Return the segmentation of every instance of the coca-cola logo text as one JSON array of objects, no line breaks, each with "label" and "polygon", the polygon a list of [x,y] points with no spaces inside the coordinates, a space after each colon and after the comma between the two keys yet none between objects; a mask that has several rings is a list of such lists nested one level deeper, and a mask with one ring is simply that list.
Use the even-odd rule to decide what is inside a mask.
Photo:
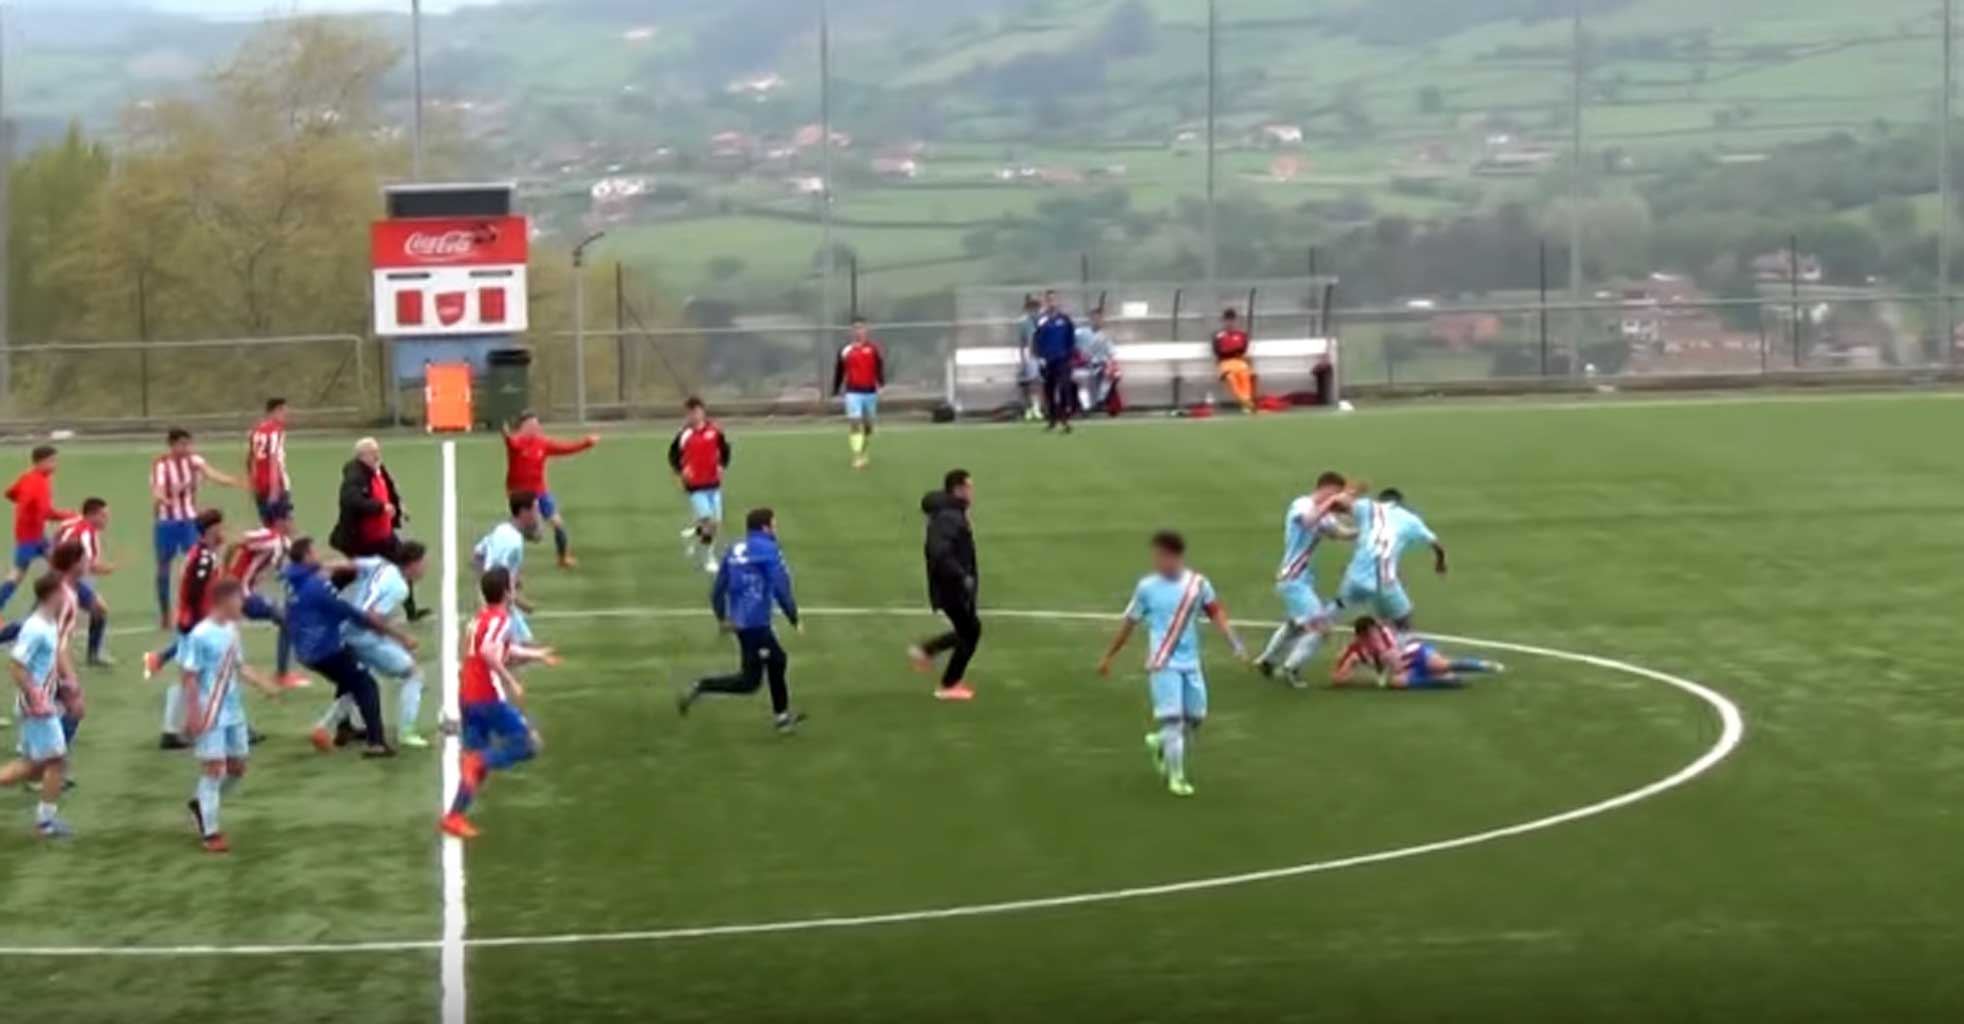
[{"label": "coca-cola logo text", "polygon": [[447,261],[467,258],[479,244],[495,243],[496,233],[488,229],[473,231],[459,229],[436,233],[414,232],[405,239],[404,248],[406,255],[422,260]]}]

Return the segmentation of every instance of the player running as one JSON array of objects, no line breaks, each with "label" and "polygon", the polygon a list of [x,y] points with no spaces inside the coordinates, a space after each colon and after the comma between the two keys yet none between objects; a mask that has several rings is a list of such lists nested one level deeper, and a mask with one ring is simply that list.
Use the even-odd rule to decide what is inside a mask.
[{"label": "player running", "polygon": [[239,581],[244,591],[243,613],[246,620],[273,624],[276,629],[276,678],[283,690],[308,686],[308,678],[291,669],[291,638],[283,608],[264,593],[260,585],[269,570],[277,574],[287,558],[293,527],[291,507],[283,497],[261,506],[262,526],[247,532],[235,542],[227,546],[222,557],[225,578]]},{"label": "player running", "polygon": [[484,603],[467,635],[460,681],[461,742],[464,749],[459,784],[448,813],[440,820],[440,831],[460,839],[475,839],[480,833],[466,815],[491,771],[505,770],[536,757],[542,743],[523,712],[524,691],[513,670],[531,661],[556,666],[559,658],[551,648],[527,646],[514,637],[510,612],[511,576],[502,568],[493,568],[482,576],[479,589]]},{"label": "player running", "polygon": [[1474,658],[1450,658],[1420,638],[1411,636],[1401,638],[1395,631],[1369,616],[1358,618],[1353,627],[1355,638],[1342,653],[1332,671],[1332,685],[1339,688],[1351,685],[1355,669],[1365,666],[1372,668],[1378,688],[1407,689],[1451,689],[1464,687],[1463,676],[1478,674],[1503,674],[1506,667],[1500,662]]},{"label": "player running", "polygon": [[849,428],[849,448],[852,453],[852,469],[864,469],[870,462],[869,448],[875,425],[879,395],[886,382],[885,358],[882,348],[870,335],[866,319],[854,316],[851,340],[840,352],[837,358],[832,392],[835,396],[844,393],[844,408]]},{"label": "player running", "polygon": [[0,583],[0,612],[4,609],[35,560],[46,556],[48,552],[47,526],[49,522],[73,518],[76,512],[53,506],[52,478],[58,467],[58,453],[56,447],[43,445],[31,450],[31,467],[21,474],[5,492],[5,497],[15,505],[13,565],[7,579]]},{"label": "player running", "polygon": [[[145,653],[143,660],[144,679],[151,679],[180,652],[182,641],[209,613],[216,584],[222,580],[223,513],[214,508],[198,514],[192,522],[196,538],[186,555],[185,565],[180,579],[174,638],[162,649]],[[159,749],[183,749],[189,746],[184,733],[185,722],[184,693],[179,687],[167,687]]]},{"label": "player running", "polygon": [[[246,467],[246,478],[253,494],[262,525],[271,525],[274,509],[283,505],[290,514],[292,506],[290,483],[285,460],[285,442],[288,416],[287,403],[284,398],[274,397],[266,401],[264,418],[249,433]],[[248,585],[248,617],[250,617],[250,589]]]},{"label": "player running", "polygon": [[[343,625],[344,640],[359,662],[376,675],[399,681],[398,744],[414,749],[425,749],[431,744],[416,730],[425,683],[414,655],[389,636],[374,631],[359,623],[351,622]],[[368,557],[355,560],[357,579],[340,592],[343,599],[366,613],[389,621],[407,600],[410,583],[423,577],[427,549],[421,542],[407,541],[398,547],[392,558]],[[353,710],[352,701],[342,707],[344,712]]]},{"label": "player running", "polygon": [[1359,536],[1338,597],[1338,607],[1370,610],[1391,623],[1400,632],[1411,631],[1413,606],[1398,575],[1399,560],[1410,546],[1422,542],[1429,545],[1435,553],[1435,571],[1442,576],[1448,572],[1446,549],[1422,519],[1404,506],[1402,493],[1395,489],[1385,489],[1374,499],[1358,497],[1349,503]]},{"label": "player running", "polygon": [[220,810],[222,798],[244,775],[252,741],[241,691],[241,679],[277,699],[280,687],[244,662],[239,625],[244,613],[245,591],[237,579],[219,580],[212,588],[210,615],[197,625],[185,639],[182,663],[183,701],[187,710],[187,729],[200,770],[193,797],[187,803],[205,851],[219,855],[230,851],[221,827]]},{"label": "player running", "polygon": [[773,607],[780,609],[794,629],[803,634],[788,568],[777,545],[775,514],[768,508],[749,511],[746,520],[747,538],[726,551],[712,588],[710,603],[720,631],[733,633],[739,646],[741,669],[737,674],[702,678],[684,690],[677,702],[678,711],[686,717],[693,704],[704,695],[748,695],[760,688],[768,677],[775,726],[780,735],[793,733],[806,716],[790,709],[787,679],[788,658],[772,627]]},{"label": "player running", "polygon": [[715,573],[718,566],[714,545],[722,517],[721,477],[731,460],[731,448],[726,435],[709,416],[701,399],[691,396],[685,403],[686,423],[673,440],[668,451],[668,460],[679,484],[688,495],[695,523],[682,531],[684,557],[697,561],[706,573]]},{"label": "player running", "polygon": [[224,486],[241,487],[243,482],[216,469],[195,449],[191,433],[183,428],[173,428],[167,433],[168,451],[153,461],[150,482],[155,512],[154,541],[156,564],[155,581],[161,628],[171,628],[170,590],[171,572],[176,558],[195,547],[200,537],[198,491],[203,481],[209,479]]},{"label": "player running", "polygon": [[1331,609],[1316,592],[1314,557],[1322,539],[1353,540],[1356,530],[1342,522],[1333,510],[1347,496],[1345,478],[1337,472],[1325,472],[1319,476],[1313,491],[1292,501],[1285,516],[1284,551],[1275,586],[1284,606],[1285,617],[1254,664],[1267,677],[1280,670],[1283,681],[1298,689],[1308,686],[1300,677],[1300,668],[1312,658],[1329,630]]},{"label": "player running", "polygon": [[507,585],[511,624],[515,640],[526,642],[533,638],[527,617],[535,608],[522,595],[522,568],[526,544],[537,536],[539,521],[538,503],[533,493],[521,491],[508,496],[509,519],[495,527],[474,546],[472,556],[473,564],[480,573],[502,568],[508,575]]},{"label": "player running", "polygon": [[62,580],[52,573],[36,579],[33,590],[37,607],[32,615],[24,621],[11,650],[11,672],[17,691],[15,707],[20,718],[17,756],[0,769],[0,787],[8,787],[40,777],[41,797],[36,809],[35,832],[40,838],[71,838],[74,832],[58,817],[58,801],[63,789],[68,747],[57,697],[62,677],[63,649],[60,640],[58,621],[64,599]]},{"label": "player running", "polygon": [[595,447],[599,441],[598,435],[590,434],[577,441],[560,441],[545,436],[537,414],[526,411],[520,413],[512,425],[503,431],[507,457],[506,489],[508,497],[524,492],[536,495],[539,516],[552,525],[558,563],[561,568],[569,568],[576,564],[570,550],[569,536],[555,500],[547,484],[547,459],[581,453]]},{"label": "player running", "polygon": [[94,577],[114,573],[115,565],[103,557],[102,533],[109,525],[109,504],[101,497],[89,497],[82,504],[79,515],[62,523],[56,530],[54,546],[55,553],[72,544],[77,550],[74,569],[68,571],[57,566],[57,571],[69,577],[79,608],[88,613],[87,644],[87,663],[90,667],[103,668],[113,667],[115,662],[103,649],[108,627],[109,608],[96,587]]},{"label": "player running", "polygon": [[1203,611],[1229,641],[1237,658],[1245,661],[1248,655],[1208,579],[1185,566],[1185,540],[1177,532],[1161,531],[1151,539],[1154,571],[1139,581],[1124,614],[1124,620],[1098,666],[1100,676],[1109,676],[1113,661],[1141,621],[1147,623],[1150,643],[1147,664],[1156,730],[1144,739],[1157,770],[1165,777],[1169,792],[1179,797],[1193,796],[1194,790],[1185,773],[1188,744],[1207,716],[1207,691],[1201,663],[1197,616]]}]

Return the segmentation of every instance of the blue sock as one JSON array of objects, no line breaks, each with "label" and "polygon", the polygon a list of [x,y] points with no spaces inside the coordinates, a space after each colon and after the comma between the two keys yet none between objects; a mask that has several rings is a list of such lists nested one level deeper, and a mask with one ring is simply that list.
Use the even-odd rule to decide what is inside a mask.
[{"label": "blue sock", "polygon": [[17,640],[20,633],[22,620],[18,620],[0,628],[0,644],[12,644]]},{"label": "blue sock", "polygon": [[63,715],[60,720],[62,730],[66,743],[72,743],[79,729],[82,719],[69,715]]},{"label": "blue sock", "polygon": [[160,668],[168,664],[176,657],[179,645],[178,640],[174,639],[157,653],[157,661]]},{"label": "blue sock", "polygon": [[106,614],[91,616],[88,623],[87,644],[88,657],[93,660],[101,656],[108,623]]},{"label": "blue sock", "polygon": [[276,654],[276,665],[277,671],[282,677],[290,672],[291,664],[291,638],[283,618],[277,625]]},{"label": "blue sock", "polygon": [[569,546],[569,536],[564,526],[554,526],[554,538],[557,555],[562,559],[567,555]]},{"label": "blue sock", "polygon": [[5,581],[0,581],[0,610],[4,608],[19,587],[18,581],[9,579]]},{"label": "blue sock", "polygon": [[463,814],[468,811],[475,797],[475,786],[466,783],[459,785],[451,806],[452,813]]},{"label": "blue sock", "polygon": [[1453,672],[1463,674],[1482,674],[1491,671],[1491,663],[1481,659],[1458,659],[1451,662],[1450,667]]},{"label": "blue sock", "polygon": [[170,583],[171,567],[168,562],[162,562],[157,567],[155,580],[156,594],[159,608],[162,615],[168,616],[171,610],[170,591]]}]

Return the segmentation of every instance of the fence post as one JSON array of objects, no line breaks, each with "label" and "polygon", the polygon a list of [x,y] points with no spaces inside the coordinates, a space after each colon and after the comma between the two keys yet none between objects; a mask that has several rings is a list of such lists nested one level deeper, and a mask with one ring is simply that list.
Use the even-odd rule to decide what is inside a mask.
[{"label": "fence post", "polygon": [[1545,239],[1540,241],[1538,250],[1539,256],[1539,299],[1538,326],[1540,351],[1539,366],[1539,375],[1545,378],[1548,374],[1548,281],[1547,244]]},{"label": "fence post", "polygon": [[617,360],[617,396],[623,408],[623,416],[631,415],[630,398],[630,364],[627,338],[624,330],[625,316],[624,283],[624,262],[617,260],[614,268],[615,312],[615,329]]},{"label": "fence post", "polygon": [[1789,249],[1791,314],[1792,318],[1791,333],[1793,368],[1797,370],[1801,368],[1801,308],[1799,298],[1799,272],[1797,235],[1791,235]]}]

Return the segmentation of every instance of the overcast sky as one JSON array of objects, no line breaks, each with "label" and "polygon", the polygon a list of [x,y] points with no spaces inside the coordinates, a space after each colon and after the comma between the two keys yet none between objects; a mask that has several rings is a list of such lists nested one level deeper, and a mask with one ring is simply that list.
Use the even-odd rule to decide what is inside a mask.
[{"label": "overcast sky", "polygon": [[[226,17],[252,16],[271,13],[331,11],[392,10],[407,10],[411,0],[148,0],[140,5],[180,12],[209,14]],[[463,6],[490,3],[497,0],[423,0],[425,12],[443,12]]]}]

